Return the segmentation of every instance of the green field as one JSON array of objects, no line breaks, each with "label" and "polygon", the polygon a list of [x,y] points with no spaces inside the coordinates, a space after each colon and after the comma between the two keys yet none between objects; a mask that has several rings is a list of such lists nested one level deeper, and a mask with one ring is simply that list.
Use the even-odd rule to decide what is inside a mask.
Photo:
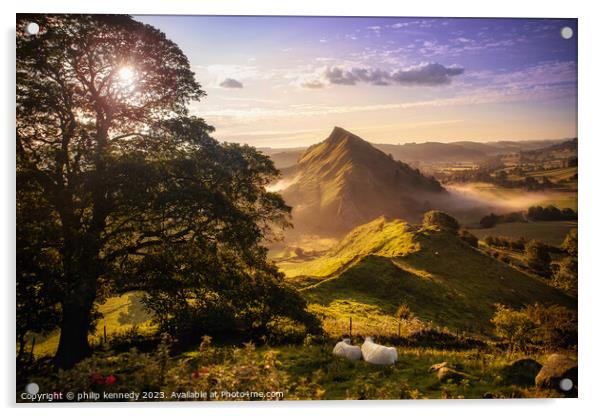
[{"label": "green field", "polygon": [[560,168],[556,169],[544,170],[526,173],[526,176],[532,176],[530,177],[540,178],[544,176],[548,177],[552,182],[555,182],[569,179],[573,177],[578,171],[577,165],[572,167]]},{"label": "green field", "polygon": [[518,239],[522,237],[528,240],[535,239],[550,245],[559,246],[571,228],[577,228],[577,221],[540,221],[538,222],[532,222],[524,223],[520,222],[514,223],[501,223],[492,228],[482,229],[470,229],[470,232],[480,239],[490,236],[507,237],[514,239]]}]

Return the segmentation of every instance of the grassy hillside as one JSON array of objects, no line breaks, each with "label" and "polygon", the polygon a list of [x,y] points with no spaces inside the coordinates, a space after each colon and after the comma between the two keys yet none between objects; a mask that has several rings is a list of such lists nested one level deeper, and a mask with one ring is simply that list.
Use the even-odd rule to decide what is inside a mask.
[{"label": "grassy hillside", "polygon": [[376,325],[391,325],[379,320],[379,316],[390,319],[399,305],[405,303],[422,320],[431,321],[436,325],[479,333],[488,334],[491,330],[490,319],[495,309],[494,304],[500,303],[516,308],[537,302],[575,307],[575,301],[537,278],[523,273],[471,247],[454,235],[432,228],[413,228],[400,220],[388,221],[382,217],[353,231],[338,245],[321,258],[305,263],[289,263],[281,265],[289,279],[300,287],[315,311],[321,313],[324,320],[330,322],[328,329],[344,328],[344,324],[337,324],[357,315],[358,311],[369,310],[369,319]]},{"label": "grassy hillside", "polygon": [[331,275],[337,271],[350,265],[368,255],[375,254],[392,257],[406,254],[419,249],[414,243],[413,237],[409,230],[412,226],[401,220],[386,221],[384,216],[376,220],[358,227],[353,230],[338,244],[329,251],[325,256],[311,261],[285,262],[279,263],[279,267],[287,276],[292,277],[301,275],[306,276],[323,277]]}]

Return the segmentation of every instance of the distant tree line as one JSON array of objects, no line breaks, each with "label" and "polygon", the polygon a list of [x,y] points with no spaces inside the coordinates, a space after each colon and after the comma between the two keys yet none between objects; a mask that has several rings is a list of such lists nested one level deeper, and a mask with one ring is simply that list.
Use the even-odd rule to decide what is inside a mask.
[{"label": "distant tree line", "polygon": [[537,221],[573,221],[578,219],[578,215],[573,209],[569,208],[560,209],[552,205],[545,206],[547,207],[535,206],[530,207],[525,211],[520,211],[503,214],[497,214],[491,213],[483,217],[480,221],[481,228],[491,228],[498,224],[503,223]]}]

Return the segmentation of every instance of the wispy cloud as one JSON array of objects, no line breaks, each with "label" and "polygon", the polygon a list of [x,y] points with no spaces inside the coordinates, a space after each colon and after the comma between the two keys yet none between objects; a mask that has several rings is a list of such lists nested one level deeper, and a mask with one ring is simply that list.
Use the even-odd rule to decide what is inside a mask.
[{"label": "wispy cloud", "polygon": [[324,84],[319,80],[308,80],[306,81],[301,81],[299,85],[304,88],[311,89],[319,89],[324,88]]}]

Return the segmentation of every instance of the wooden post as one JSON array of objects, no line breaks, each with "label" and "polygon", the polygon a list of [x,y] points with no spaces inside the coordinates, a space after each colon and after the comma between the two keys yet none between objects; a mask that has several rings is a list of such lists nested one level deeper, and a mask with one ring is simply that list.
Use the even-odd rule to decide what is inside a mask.
[{"label": "wooden post", "polygon": [[349,336],[351,340],[352,337],[352,317],[349,317]]},{"label": "wooden post", "polygon": [[34,350],[36,341],[35,335],[32,339],[32,344],[31,348],[30,357],[31,361],[33,362],[35,358],[34,354]]},{"label": "wooden post", "polygon": [[107,335],[106,324],[105,324],[103,329],[104,335],[104,342],[106,345],[107,341]]},{"label": "wooden post", "polygon": [[398,338],[401,338],[401,321],[398,321]]}]

